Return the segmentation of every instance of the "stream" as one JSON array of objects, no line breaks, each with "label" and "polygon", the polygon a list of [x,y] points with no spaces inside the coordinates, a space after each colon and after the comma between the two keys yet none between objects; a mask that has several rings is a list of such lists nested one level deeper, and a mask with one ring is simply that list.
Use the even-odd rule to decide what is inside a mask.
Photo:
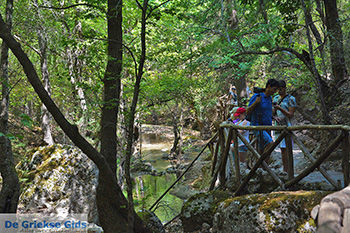
[{"label": "stream", "polygon": [[[142,160],[149,162],[155,169],[158,173],[162,173],[162,175],[150,175],[150,174],[134,176],[135,184],[134,195],[134,199],[136,211],[143,209],[149,209],[155,202],[170,186],[177,178],[174,173],[167,173],[166,171],[171,165],[169,160],[163,158],[164,155],[169,153],[172,146],[172,140],[161,135],[151,133],[153,134],[142,134],[142,141],[141,154]],[[162,199],[153,211],[163,223],[168,222],[180,213],[182,208],[183,200],[173,195],[168,192]],[[190,162],[197,154],[189,155],[185,162]]]}]

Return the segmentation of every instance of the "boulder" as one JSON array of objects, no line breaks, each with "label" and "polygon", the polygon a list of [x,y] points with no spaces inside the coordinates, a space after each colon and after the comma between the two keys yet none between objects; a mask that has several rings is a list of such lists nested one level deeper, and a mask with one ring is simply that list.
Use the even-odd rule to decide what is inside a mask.
[{"label": "boulder", "polygon": [[231,198],[225,200],[220,203],[216,210],[213,222],[212,232],[223,233],[240,233],[257,232],[261,233],[268,232],[316,232],[316,225],[310,214],[314,206],[320,203],[321,199],[329,193],[324,191],[297,191],[295,192],[277,192],[266,194],[254,194]]},{"label": "boulder", "polygon": [[68,214],[87,214],[89,222],[93,222],[97,223],[98,218],[95,197],[96,189],[98,182],[98,170],[92,161],[78,149],[72,146],[55,144],[51,146],[40,147],[28,154],[28,160],[20,162],[17,166],[20,178],[24,183],[24,187],[20,197],[18,211],[21,213],[34,213],[57,214],[64,217]]},{"label": "boulder", "polygon": [[138,213],[138,214],[143,221],[144,223],[147,227],[149,230],[150,228],[153,233],[165,233],[165,230],[163,225],[158,217],[152,212],[148,210],[144,210]]},{"label": "boulder", "polygon": [[183,205],[180,217],[183,225],[184,232],[190,232],[200,230],[202,227],[203,223],[209,224],[211,227],[214,215],[217,207],[220,202],[230,197],[232,195],[226,191],[217,191],[213,191],[206,193],[201,193],[193,196],[186,201]]}]

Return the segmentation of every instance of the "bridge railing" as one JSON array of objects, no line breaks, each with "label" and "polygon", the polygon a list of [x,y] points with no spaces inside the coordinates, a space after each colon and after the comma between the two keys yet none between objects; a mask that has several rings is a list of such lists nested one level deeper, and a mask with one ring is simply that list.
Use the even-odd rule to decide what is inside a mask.
[{"label": "bridge railing", "polygon": [[[226,177],[226,165],[228,161],[235,172],[235,177],[239,186],[235,192],[235,196],[240,194],[243,189],[255,173],[258,168],[262,166],[272,177],[281,188],[283,190],[296,184],[302,179],[308,175],[317,168],[330,184],[332,184],[337,190],[341,189],[340,185],[335,181],[331,177],[320,165],[324,162],[340,144],[342,148],[342,171],[344,175],[344,185],[347,186],[350,181],[350,166],[349,161],[350,155],[349,136],[350,126],[336,125],[313,125],[283,126],[238,126],[231,123],[223,122],[219,127],[217,140],[212,140],[208,146],[213,155],[212,174],[212,181],[209,189],[212,190],[219,179],[220,187],[225,187]],[[322,132],[327,131],[333,131],[336,136],[316,160],[294,132],[301,130],[318,130]],[[269,167],[265,160],[284,138],[286,142],[288,179],[285,183]],[[255,139],[250,143],[240,134],[238,130],[263,131],[278,131],[282,132],[279,136],[267,150],[260,154],[253,146]],[[238,138],[242,141],[257,161],[250,171],[245,177],[241,177],[240,170],[240,165],[238,153]],[[294,172],[294,163],[292,138],[306,157],[312,164],[295,177]],[[229,154],[233,140],[233,146],[234,160]]]}]

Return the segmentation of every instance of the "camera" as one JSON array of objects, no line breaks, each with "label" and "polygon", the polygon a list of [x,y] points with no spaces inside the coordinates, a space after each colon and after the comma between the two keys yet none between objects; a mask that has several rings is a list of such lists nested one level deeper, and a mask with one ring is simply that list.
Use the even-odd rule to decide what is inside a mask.
[{"label": "camera", "polygon": [[254,87],[253,90],[254,93],[261,93],[265,91],[265,89],[263,88],[258,87]]}]

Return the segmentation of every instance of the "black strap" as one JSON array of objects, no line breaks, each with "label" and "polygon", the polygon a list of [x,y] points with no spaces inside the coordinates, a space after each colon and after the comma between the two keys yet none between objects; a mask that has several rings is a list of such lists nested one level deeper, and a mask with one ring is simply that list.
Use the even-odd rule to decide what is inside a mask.
[{"label": "black strap", "polygon": [[281,98],[277,104],[278,105],[280,105],[283,100],[288,96],[290,95],[288,94],[286,95],[282,98]]}]

